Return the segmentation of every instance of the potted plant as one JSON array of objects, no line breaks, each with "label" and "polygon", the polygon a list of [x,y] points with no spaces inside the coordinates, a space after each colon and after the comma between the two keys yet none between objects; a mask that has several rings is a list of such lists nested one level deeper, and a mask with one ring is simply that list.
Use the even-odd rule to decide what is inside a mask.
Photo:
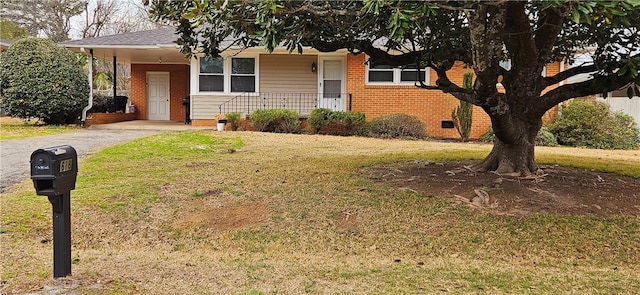
[{"label": "potted plant", "polygon": [[225,115],[223,114],[218,114],[213,117],[217,120],[217,131],[224,131],[227,120]]},{"label": "potted plant", "polygon": [[228,125],[229,123],[232,131],[237,131],[240,125],[241,117],[241,113],[239,112],[234,112],[226,114],[226,118]]}]

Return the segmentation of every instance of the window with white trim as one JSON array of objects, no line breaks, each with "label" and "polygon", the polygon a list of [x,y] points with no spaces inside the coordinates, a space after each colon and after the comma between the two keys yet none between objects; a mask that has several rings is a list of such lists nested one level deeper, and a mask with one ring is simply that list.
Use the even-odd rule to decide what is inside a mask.
[{"label": "window with white trim", "polygon": [[234,57],[225,59],[221,57],[214,58],[202,57],[199,60],[199,83],[198,88],[200,92],[238,93],[247,92],[256,92],[257,79],[256,58],[252,57]]},{"label": "window with white trim", "polygon": [[382,84],[386,85],[401,84],[413,84],[417,81],[421,81],[427,85],[429,81],[429,72],[428,68],[423,68],[417,69],[415,65],[411,65],[400,67],[394,67],[387,65],[375,63],[371,61],[367,64],[366,81],[367,84]]},{"label": "window with white trim", "polygon": [[212,58],[206,57],[202,57],[200,60],[199,87],[199,91],[203,91],[224,92],[224,60],[222,57]]},{"label": "window with white trim", "polygon": [[255,92],[255,58],[231,58],[231,92]]}]

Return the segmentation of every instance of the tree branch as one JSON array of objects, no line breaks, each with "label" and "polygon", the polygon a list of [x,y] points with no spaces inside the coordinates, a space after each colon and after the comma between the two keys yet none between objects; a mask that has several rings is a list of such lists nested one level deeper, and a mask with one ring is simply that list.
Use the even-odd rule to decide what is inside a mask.
[{"label": "tree branch", "polygon": [[[618,89],[628,84],[630,81],[623,79],[617,79],[607,76],[600,76],[589,80],[577,83],[567,84],[554,89],[546,93],[539,98],[541,98],[537,108],[542,114],[556,105],[569,99],[594,95]],[[610,75],[616,75],[615,73]]]},{"label": "tree branch", "polygon": [[599,70],[595,64],[590,64],[586,65],[582,65],[567,69],[555,75],[550,77],[545,77],[542,82],[544,83],[543,88],[549,87],[550,86],[561,82],[569,78],[580,74],[584,74],[593,72]]},{"label": "tree branch", "polygon": [[535,46],[539,54],[538,58],[541,64],[545,64],[549,61],[553,51],[553,47],[562,30],[562,24],[565,19],[566,15],[569,11],[565,5],[560,8],[549,8],[540,12],[540,16],[538,20],[534,34],[535,36]]}]

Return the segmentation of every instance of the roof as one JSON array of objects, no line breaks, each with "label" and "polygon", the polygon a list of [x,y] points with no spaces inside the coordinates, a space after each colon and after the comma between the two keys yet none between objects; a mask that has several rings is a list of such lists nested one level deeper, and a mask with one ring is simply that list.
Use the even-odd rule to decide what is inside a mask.
[{"label": "roof", "polygon": [[175,31],[175,27],[162,27],[160,28],[151,30],[125,33],[113,35],[104,36],[67,41],[59,43],[61,45],[66,47],[90,46],[95,47],[108,46],[112,47],[127,46],[125,47],[138,46],[144,47],[146,46],[175,45],[175,41],[179,38]]},{"label": "roof", "polygon": [[[59,45],[75,52],[93,52],[94,56],[100,58],[108,60],[116,56],[118,63],[136,63],[141,64],[160,63],[189,64],[189,60],[179,51],[179,47],[176,42],[179,37],[176,33],[176,27],[167,26],[152,30],[133,32],[61,42]],[[230,46],[234,43],[234,38],[228,37],[219,45],[224,48]],[[288,52],[284,46],[279,46],[278,52]],[[317,53],[317,51],[310,48],[305,50],[305,52]],[[235,48],[234,50],[244,50],[244,48]],[[254,48],[254,50],[265,50],[260,48]]]},{"label": "roof", "polygon": [[151,30],[126,33],[67,41],[59,43],[59,45],[75,52],[93,52],[94,56],[100,58],[109,60],[116,56],[118,63],[143,63],[141,64],[158,63],[189,64],[189,60],[179,52],[176,42],[178,36],[175,32],[175,27],[171,27],[167,26]]}]

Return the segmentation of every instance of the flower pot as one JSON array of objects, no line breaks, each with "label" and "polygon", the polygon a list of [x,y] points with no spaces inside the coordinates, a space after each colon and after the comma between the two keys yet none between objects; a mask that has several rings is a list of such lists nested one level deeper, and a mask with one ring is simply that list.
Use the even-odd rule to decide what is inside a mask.
[{"label": "flower pot", "polygon": [[217,131],[223,131],[225,130],[225,126],[227,121],[225,120],[218,120],[217,127]]}]

